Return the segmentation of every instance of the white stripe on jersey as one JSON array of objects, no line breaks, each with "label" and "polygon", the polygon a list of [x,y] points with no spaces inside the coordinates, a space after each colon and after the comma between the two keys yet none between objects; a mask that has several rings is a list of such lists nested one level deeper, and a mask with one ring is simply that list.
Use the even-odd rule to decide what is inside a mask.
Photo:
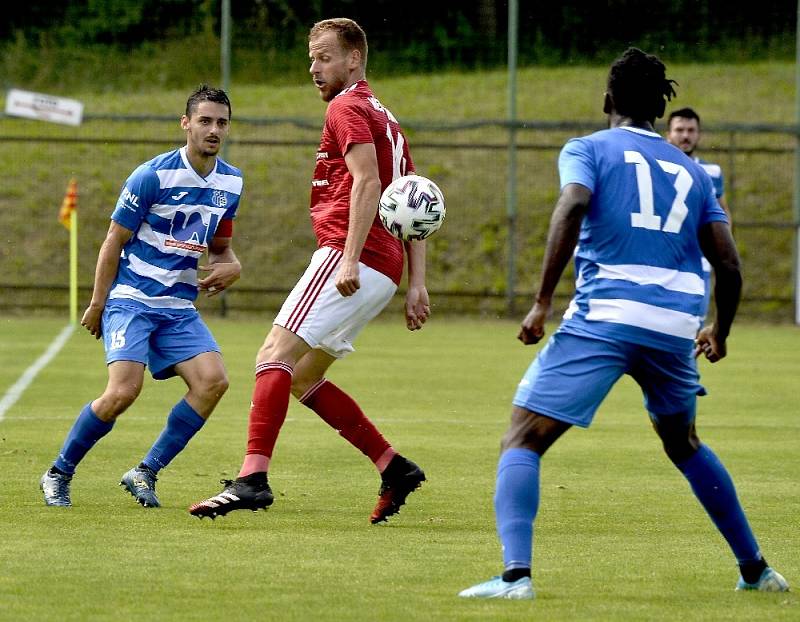
[{"label": "white stripe on jersey", "polygon": [[237,195],[241,194],[243,183],[242,178],[237,176],[217,173],[213,173],[204,179],[200,177],[193,170],[187,169],[161,169],[155,171],[159,179],[161,189],[180,187],[210,188],[227,191]]},{"label": "white stripe on jersey", "polygon": [[722,175],[721,167],[717,164],[705,162],[701,162],[699,157],[694,157],[693,160],[703,168],[711,178],[720,178]]},{"label": "white stripe on jersey", "polygon": [[184,283],[192,286],[196,286],[197,278],[197,270],[193,269],[179,270],[167,270],[145,262],[133,254],[128,254],[129,267],[134,273],[154,280],[167,287],[171,287],[178,283]]},{"label": "white stripe on jersey", "polygon": [[632,326],[649,330],[681,338],[693,340],[701,325],[701,317],[682,312],[624,299],[591,299],[589,303],[589,311],[586,316],[586,320],[603,321]]},{"label": "white stripe on jersey", "polygon": [[579,310],[576,300],[573,298],[570,302],[568,307],[565,312],[563,316],[564,319],[571,319],[575,313]]},{"label": "white stripe on jersey", "polygon": [[614,279],[627,281],[642,285],[657,285],[669,290],[703,296],[705,291],[704,280],[697,274],[652,266],[635,264],[598,264],[598,271],[595,278]]},{"label": "white stripe on jersey", "polygon": [[112,289],[109,295],[109,299],[131,299],[142,303],[152,308],[171,309],[194,309],[194,306],[191,301],[168,296],[156,297],[147,296],[144,292],[130,286],[119,284]]}]

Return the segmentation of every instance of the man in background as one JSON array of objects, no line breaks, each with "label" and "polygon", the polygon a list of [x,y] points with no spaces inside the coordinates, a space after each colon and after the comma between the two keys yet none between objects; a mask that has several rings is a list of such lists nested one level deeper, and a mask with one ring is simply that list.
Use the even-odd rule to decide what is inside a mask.
[{"label": "man in background", "polygon": [[701,125],[699,116],[692,108],[686,107],[674,111],[669,115],[667,132],[666,137],[669,142],[680,149],[702,167],[712,179],[716,198],[728,217],[729,222],[732,222],[731,213],[724,196],[724,180],[721,168],[718,164],[708,162],[694,155],[695,150],[700,140],[701,134]]}]

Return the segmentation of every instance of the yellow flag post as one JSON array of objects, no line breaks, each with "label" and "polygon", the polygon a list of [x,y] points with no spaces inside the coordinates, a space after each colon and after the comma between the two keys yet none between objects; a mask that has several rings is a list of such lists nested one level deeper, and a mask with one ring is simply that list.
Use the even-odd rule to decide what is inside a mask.
[{"label": "yellow flag post", "polygon": [[59,212],[59,220],[70,232],[70,294],[69,298],[70,314],[70,322],[73,324],[77,323],[77,309],[78,287],[77,279],[78,249],[78,225],[77,202],[78,191],[77,190],[77,182],[74,178],[69,182],[66,193]]},{"label": "yellow flag post", "polygon": [[78,262],[78,213],[76,208],[71,212],[70,221],[70,300],[70,322],[73,324],[77,323],[78,287],[78,276],[77,272]]}]

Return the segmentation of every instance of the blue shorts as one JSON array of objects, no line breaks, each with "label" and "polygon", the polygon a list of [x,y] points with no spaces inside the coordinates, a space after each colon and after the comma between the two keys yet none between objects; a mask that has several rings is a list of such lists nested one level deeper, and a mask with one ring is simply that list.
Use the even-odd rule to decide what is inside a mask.
[{"label": "blue shorts", "polygon": [[219,347],[196,310],[176,312],[162,309],[150,309],[143,306],[115,304],[105,306],[102,318],[102,330],[107,364],[117,361],[134,361],[149,366],[153,378],[161,380],[176,375],[174,366],[205,352],[220,352]]},{"label": "blue shorts", "polygon": [[705,395],[705,390],[700,383],[695,360],[691,352],[683,354],[659,350],[631,343],[595,339],[557,331],[550,339],[530,366],[519,385],[513,401],[513,405],[568,423],[582,427],[589,427],[597,409],[612,387],[623,374],[628,374],[637,382],[643,393],[645,407],[654,421],[671,416],[685,416],[690,423],[694,418],[697,395]]}]

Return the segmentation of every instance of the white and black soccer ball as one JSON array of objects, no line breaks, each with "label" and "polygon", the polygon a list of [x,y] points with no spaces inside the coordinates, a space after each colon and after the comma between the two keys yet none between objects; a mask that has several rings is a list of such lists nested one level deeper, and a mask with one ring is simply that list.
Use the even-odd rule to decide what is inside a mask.
[{"label": "white and black soccer ball", "polygon": [[405,241],[425,239],[437,231],[443,223],[446,211],[443,194],[436,184],[423,176],[415,175],[407,175],[397,179],[388,185],[382,194],[379,205],[379,217],[385,228],[394,236]]}]

